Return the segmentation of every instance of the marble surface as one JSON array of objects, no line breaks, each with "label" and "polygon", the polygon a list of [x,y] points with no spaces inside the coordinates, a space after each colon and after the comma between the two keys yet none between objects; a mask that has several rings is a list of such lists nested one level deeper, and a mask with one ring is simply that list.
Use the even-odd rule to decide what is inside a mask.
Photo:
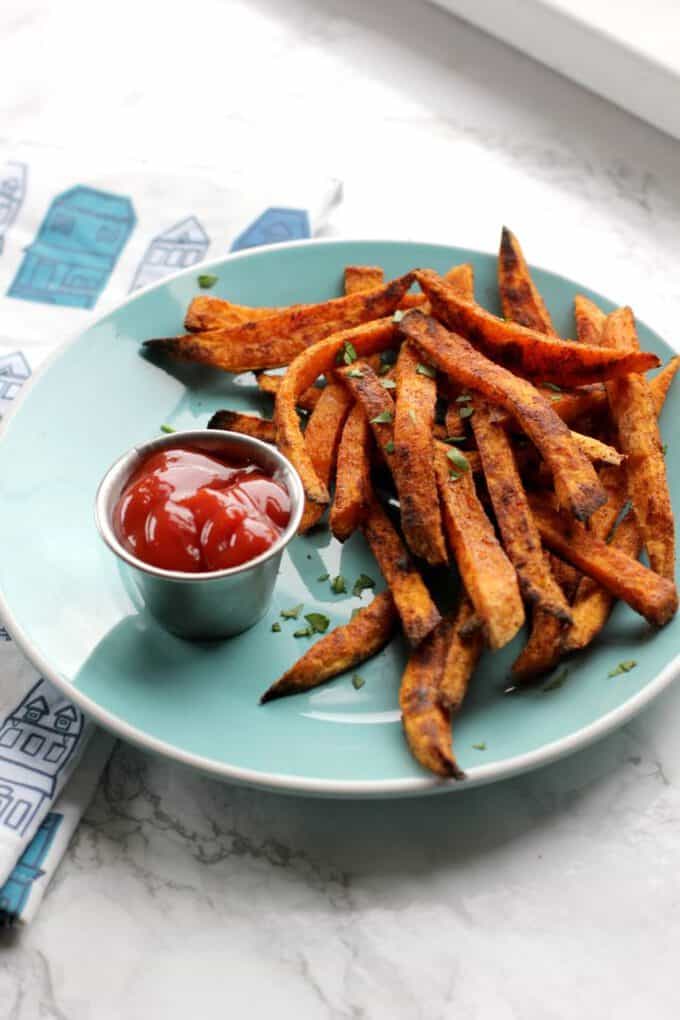
[{"label": "marble surface", "polygon": [[[360,1018],[400,1020],[566,1020],[572,1016],[672,1019],[680,1012],[675,956],[680,934],[678,855],[680,851],[680,686],[674,687],[633,723],[584,753],[515,781],[428,800],[379,803],[323,802],[263,794],[222,785],[120,745],[33,926],[0,942],[0,1016],[20,1020],[114,1020],[232,1017]],[[163,164],[303,163],[345,179],[345,202],[327,229],[333,235],[402,237],[450,241],[493,249],[504,220],[520,235],[530,258],[625,301],[674,343],[680,305],[676,266],[680,228],[680,144],[418,0],[205,0],[199,5],[122,1],[104,6],[67,0],[8,0],[0,6],[0,131],[15,138],[138,156]]]}]

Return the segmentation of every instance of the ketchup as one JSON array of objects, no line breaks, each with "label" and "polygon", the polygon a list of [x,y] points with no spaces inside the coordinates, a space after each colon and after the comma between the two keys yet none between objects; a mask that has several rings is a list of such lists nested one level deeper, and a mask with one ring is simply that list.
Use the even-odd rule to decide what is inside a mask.
[{"label": "ketchup", "polygon": [[255,465],[230,464],[215,456],[188,449],[177,448],[160,451],[143,462],[127,484],[114,510],[113,525],[118,539],[128,551],[148,564],[165,569],[190,573],[216,571],[240,565],[259,556],[273,545],[288,523],[290,516],[290,501],[287,489]]}]

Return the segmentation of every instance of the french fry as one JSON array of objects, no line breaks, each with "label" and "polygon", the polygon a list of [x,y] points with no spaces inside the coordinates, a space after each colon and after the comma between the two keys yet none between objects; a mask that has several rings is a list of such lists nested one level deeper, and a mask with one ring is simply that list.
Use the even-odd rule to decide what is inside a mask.
[{"label": "french fry", "polygon": [[[256,380],[258,388],[263,392],[267,393],[275,397],[281,384],[283,379],[283,375],[272,375],[262,372],[257,374]],[[306,411],[312,411],[318,402],[322,392],[322,388],[312,385],[300,395],[297,402],[297,406]]]},{"label": "french fry", "polygon": [[589,534],[587,530],[576,522],[567,522],[545,502],[530,496],[530,504],[543,541],[546,545],[614,595],[627,603],[654,626],[662,626],[670,620],[677,610],[678,601],[676,588],[672,582],[650,570],[618,549]]},{"label": "french fry", "polygon": [[453,267],[443,276],[448,285],[454,289],[460,296],[467,300],[474,301],[474,270],[472,265],[468,263],[464,263]]},{"label": "french fry", "polygon": [[357,265],[347,265],[344,271],[344,291],[346,295],[355,293],[364,292],[381,287],[384,283],[384,273],[382,268],[369,266]]},{"label": "french fry", "polygon": [[483,348],[487,355],[502,360],[506,367],[538,380],[565,386],[583,385],[634,372],[643,372],[658,365],[660,360],[654,354],[637,351],[612,350],[549,336],[494,316],[473,302],[464,300],[440,277],[430,270],[416,270],[415,276],[429,299],[434,315],[450,329],[466,337]]},{"label": "french fry", "polygon": [[515,571],[499,543],[493,528],[477,496],[470,470],[458,473],[455,479],[451,477],[451,463],[447,446],[437,443],[435,451],[435,470],[441,501],[444,527],[464,585],[470,599],[483,623],[489,645],[494,649],[501,648],[513,638],[524,622],[524,612]]},{"label": "french fry", "polygon": [[333,534],[339,541],[344,542],[359,527],[367,512],[372,492],[370,474],[371,434],[363,407],[355,403],[345,422],[337,455],[335,490],[329,518],[330,527]]},{"label": "french fry", "polygon": [[663,407],[671,384],[680,366],[680,356],[674,356],[660,371],[650,382],[655,413],[659,416]]},{"label": "french fry", "polygon": [[625,455],[621,453],[613,447],[603,442],[592,436],[587,435],[570,430],[571,437],[588,459],[596,463],[598,462],[612,466],[621,466],[626,459]]},{"label": "french fry", "polygon": [[441,617],[429,594],[402,541],[375,497],[371,502],[362,530],[391,592],[406,635],[411,645],[416,646],[438,625]]},{"label": "french fry", "polygon": [[464,774],[458,766],[453,755],[450,716],[450,711],[440,702],[439,687],[443,671],[451,628],[450,620],[442,620],[435,630],[431,632],[411,654],[401,682],[399,697],[404,731],[410,749],[417,761],[427,769],[439,776],[460,779],[464,778]]},{"label": "french fry", "polygon": [[566,625],[563,621],[541,609],[537,609],[533,617],[530,636],[511,668],[512,680],[519,684],[527,684],[553,669],[562,658],[563,650],[562,640]]},{"label": "french fry", "polygon": [[568,506],[578,519],[585,520],[606,500],[606,494],[600,485],[592,465],[573,441],[568,428],[534,387],[488,359],[463,338],[448,331],[435,320],[415,310],[407,314],[397,326],[401,334],[414,342],[427,359],[457,382],[476,390],[493,403],[502,406],[516,417],[525,432],[538,448],[553,474],[557,494],[561,505]]},{"label": "french fry", "polygon": [[321,303],[285,310],[263,319],[236,326],[178,337],[149,340],[143,346],[151,351],[205,364],[234,373],[279,367],[289,364],[305,349],[333,335],[392,314],[397,308],[401,299],[413,282],[413,274],[407,274],[374,291],[353,294]]},{"label": "french fry", "polygon": [[600,345],[606,316],[591,300],[582,295],[577,295],[574,300],[574,311],[577,335],[579,341],[595,346]]},{"label": "french fry", "polygon": [[[328,489],[335,466],[340,441],[344,426],[352,404],[352,398],[341,382],[331,381],[323,388],[322,395],[310,416],[304,435],[305,447],[315,472],[317,476]],[[299,534],[304,534],[319,521],[325,509],[324,505],[307,501],[305,507],[299,529]]]},{"label": "french fry", "polygon": [[368,323],[350,330],[334,334],[302,352],[293,362],[286,373],[276,396],[274,418],[277,434],[277,444],[281,452],[290,459],[300,475],[308,501],[326,505],[329,501],[328,487],[317,475],[305,444],[296,409],[299,395],[312,385],[316,378],[333,368],[338,357],[351,350],[361,357],[385,350],[395,341],[396,329],[391,317]]},{"label": "french fry", "polygon": [[493,422],[490,410],[483,400],[475,399],[471,422],[481,460],[484,475],[505,550],[517,573],[521,592],[525,601],[564,622],[571,622],[571,617],[568,605],[547,564],[537,527],[534,522],[508,437],[504,429]]},{"label": "french fry", "polygon": [[444,564],[447,559],[433,463],[434,445],[433,431],[436,399],[436,384],[434,379],[424,372],[433,370],[421,364],[419,353],[407,342],[402,347],[397,360],[396,372],[397,394],[394,421],[394,453],[390,461],[400,503],[401,523],[405,539],[412,552],[432,565]]},{"label": "french fry", "polygon": [[483,626],[470,626],[477,618],[475,611],[468,597],[463,592],[452,626],[452,632],[447,651],[439,689],[439,701],[454,714],[460,710],[468,688],[470,680],[484,648],[484,637]]},{"label": "french fry", "polygon": [[207,427],[211,429],[226,430],[250,436],[268,443],[275,443],[275,429],[273,421],[253,415],[226,410],[220,410],[215,413],[210,420]]},{"label": "french fry", "polygon": [[505,318],[549,336],[557,336],[549,313],[541,295],[533,281],[521,248],[516,237],[505,225],[502,230],[498,264],[499,288],[503,314]]},{"label": "french fry", "polygon": [[386,591],[375,597],[369,605],[362,608],[346,625],[338,627],[320,639],[260,697],[261,704],[286,696],[310,690],[348,670],[357,666],[379,652],[389,642],[397,627],[398,617],[391,594]]},{"label": "french fry", "polygon": [[199,332],[239,325],[260,319],[267,318],[280,312],[281,308],[251,307],[239,305],[213,296],[199,295],[191,301],[186,314],[184,325],[187,332]]},{"label": "french fry", "polygon": [[[646,379],[639,373],[607,381],[606,388],[612,416],[617,427],[621,447],[627,458],[626,467],[628,491],[652,570],[671,581],[675,571],[675,546],[674,523],[659,430],[650,387]],[[630,308],[621,308],[607,316],[602,335],[603,347],[617,351],[635,349],[638,345],[634,319]]]},{"label": "french fry", "polygon": [[337,374],[346,384],[356,400],[363,408],[377,447],[391,466],[391,456],[394,450],[394,427],[395,405],[390,393],[383,384],[385,380],[378,377],[371,367],[364,361],[357,361],[354,365],[337,370]]}]

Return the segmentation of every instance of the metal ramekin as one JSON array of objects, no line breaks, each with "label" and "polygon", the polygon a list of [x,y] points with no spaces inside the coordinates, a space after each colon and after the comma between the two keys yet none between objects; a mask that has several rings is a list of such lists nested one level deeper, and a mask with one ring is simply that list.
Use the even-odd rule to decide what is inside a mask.
[{"label": "metal ramekin", "polygon": [[[193,430],[166,435],[135,447],[115,462],[105,475],[98,489],[95,504],[95,519],[101,537],[130,572],[150,613],[170,632],[187,639],[214,639],[235,635],[254,625],[264,614],[269,606],[283,550],[296,534],[304,507],[304,491],[298,474],[290,463],[276,448],[256,439],[228,431],[208,430]],[[247,460],[258,465],[286,486],[291,500],[290,521],[276,543],[266,552],[242,565],[214,572],[190,573],[162,569],[143,562],[124,548],[117,538],[112,525],[114,508],[128,480],[143,461],[158,451],[178,446]]]}]

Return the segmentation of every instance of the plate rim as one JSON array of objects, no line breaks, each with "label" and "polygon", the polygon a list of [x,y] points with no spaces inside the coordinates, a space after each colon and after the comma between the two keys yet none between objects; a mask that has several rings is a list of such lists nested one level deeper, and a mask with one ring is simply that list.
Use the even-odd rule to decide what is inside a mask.
[{"label": "plate rim", "polygon": [[[0,586],[0,612],[8,633],[31,664],[47,679],[104,729],[142,748],[226,781],[281,793],[326,797],[371,798],[418,795],[461,791],[512,777],[553,762],[583,749],[623,725],[666,689],[680,674],[680,652],[639,692],[597,719],[572,733],[527,752],[499,762],[469,767],[464,782],[430,776],[380,780],[343,780],[312,778],[278,772],[269,772],[232,765],[179,748],[132,725],[121,717],[105,709],[59,674],[41,655],[17,621]],[[34,387],[58,359],[86,333],[148,292],[159,290],[178,279],[200,274],[201,270],[257,256],[265,251],[280,251],[308,247],[351,245],[426,246],[447,251],[453,249],[493,257],[495,253],[437,242],[395,239],[327,237],[311,238],[249,249],[202,261],[137,290],[76,331],[59,344],[24,385],[0,423],[0,441]],[[570,278],[532,263],[531,268],[558,278],[576,289],[583,286]]]}]

